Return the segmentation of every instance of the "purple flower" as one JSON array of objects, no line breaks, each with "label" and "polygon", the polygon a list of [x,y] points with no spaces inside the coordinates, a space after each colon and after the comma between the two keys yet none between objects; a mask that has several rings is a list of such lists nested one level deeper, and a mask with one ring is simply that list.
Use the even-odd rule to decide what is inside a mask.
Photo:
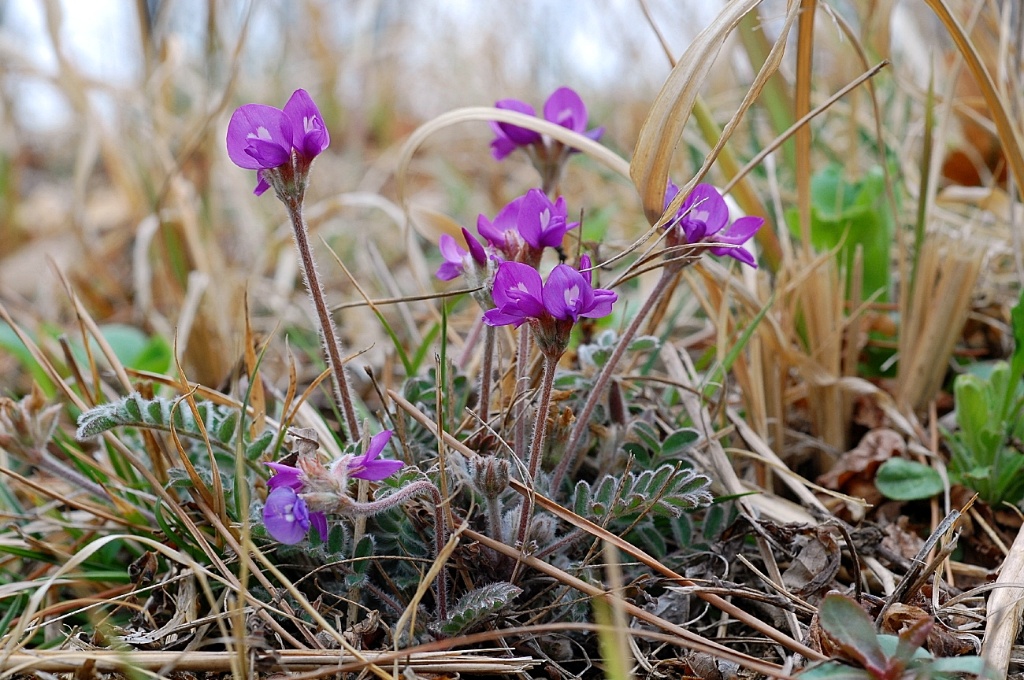
[{"label": "purple flower", "polygon": [[278,542],[286,544],[295,544],[301,541],[310,529],[311,523],[310,514],[304,501],[291,487],[283,486],[275,489],[269,494],[263,510],[263,520],[268,533]]},{"label": "purple flower", "polygon": [[294,152],[296,166],[300,174],[306,172],[312,160],[329,146],[329,134],[317,107],[307,92],[299,88],[293,93],[283,110],[261,104],[246,104],[235,110],[229,122],[226,139],[228,155],[235,164],[243,168],[257,171],[258,183],[254,192],[259,196],[270,187],[270,180],[267,173],[291,163]]},{"label": "purple flower", "polygon": [[271,490],[284,487],[298,491],[303,488],[303,483],[300,477],[301,471],[299,468],[279,463],[269,462],[265,464],[273,470],[275,474],[268,480],[267,485]]},{"label": "purple flower", "polygon": [[262,104],[248,104],[238,108],[233,114],[228,125],[227,138],[227,148],[230,159],[237,165],[245,169],[253,169],[257,170],[275,168],[287,162],[291,154],[293,134],[290,120],[282,110]]},{"label": "purple flower", "polygon": [[[305,488],[300,468],[278,463],[269,462],[265,464],[276,473],[268,480],[267,485],[271,491],[263,510],[264,523],[272,537],[283,543],[297,543],[302,537],[290,541],[280,538],[279,534],[283,536],[292,536],[302,529],[303,536],[311,526],[317,530],[321,540],[326,540],[328,527],[325,512],[310,512],[302,498],[297,494]],[[295,509],[289,511],[285,508],[292,496],[276,493],[282,490],[289,491],[294,497]],[[302,521],[302,517],[308,518],[307,522]]]},{"label": "purple flower", "polygon": [[[709,250],[716,256],[726,255],[755,268],[757,264],[750,252],[741,246],[754,236],[764,222],[764,218],[747,216],[738,219],[730,225],[728,205],[716,188],[708,184],[698,184],[684,200],[675,218],[668,226],[677,235],[682,231],[683,239],[672,239],[681,243],[694,244],[702,241],[729,244],[737,247],[712,246]],[[670,179],[665,196],[665,208],[678,195],[679,189]]]},{"label": "purple flower", "polygon": [[[587,131],[588,117],[586,106],[576,92],[566,87],[560,87],[549,96],[543,108],[544,118],[565,128],[584,134],[591,139],[598,140],[605,129],[601,127]],[[537,132],[507,123],[492,122],[491,126],[496,136],[491,142],[492,156],[499,161],[510,155],[516,148],[544,145],[544,138]],[[515,111],[531,115],[536,115],[533,107],[527,103],[514,99],[504,99],[495,103],[496,108]]]},{"label": "purple flower", "polygon": [[566,232],[579,224],[577,223],[567,223],[567,211],[564,198],[560,197],[553,203],[540,189],[531,189],[523,198],[517,217],[517,228],[524,241],[538,251],[545,247],[560,248]]},{"label": "purple flower", "polygon": [[510,202],[499,211],[492,222],[484,215],[478,215],[477,228],[480,235],[492,246],[507,253],[510,246],[510,241],[518,245],[519,239],[518,222],[521,205],[527,196],[521,196]]},{"label": "purple flower", "polygon": [[[541,142],[541,135],[534,131],[507,123],[492,121],[491,126],[496,135],[495,139],[491,143],[492,154],[496,160],[501,160],[508,156],[517,148],[521,146],[527,146]],[[536,115],[534,108],[529,104],[516,99],[503,99],[495,103],[496,108],[520,112],[532,116]]]},{"label": "purple flower", "polygon": [[582,272],[563,264],[555,267],[550,274],[544,288],[544,301],[546,309],[554,318],[576,322],[582,317],[591,318],[601,318],[611,313],[613,304],[617,299],[617,294],[607,289],[593,289],[592,284],[591,262],[589,256],[583,255],[580,262]]},{"label": "purple flower", "polygon": [[310,160],[321,153],[329,146],[330,137],[318,108],[308,93],[302,89],[298,89],[290,97],[283,110],[292,125],[292,146],[300,155]]},{"label": "purple flower", "polygon": [[463,227],[463,236],[469,248],[468,251],[460,247],[455,239],[447,234],[442,234],[439,241],[439,248],[445,261],[439,268],[436,275],[439,279],[447,281],[455,278],[463,274],[474,266],[486,267],[487,259],[483,246]]},{"label": "purple flower", "polygon": [[506,261],[499,265],[495,278],[492,295],[496,308],[484,312],[484,320],[488,325],[496,326],[513,324],[517,327],[530,319],[544,318],[545,310],[543,299],[543,285],[540,274],[535,268],[522,263]]},{"label": "purple flower", "polygon": [[378,457],[385,447],[393,434],[391,430],[385,430],[372,437],[364,454],[350,458],[347,462],[348,477],[376,481],[381,480],[395,473],[404,466],[403,462],[396,460],[378,460]]},{"label": "purple flower", "polygon": [[[498,269],[492,294],[496,307],[484,313],[484,320],[489,325],[496,326],[512,324],[517,327],[528,320],[577,322],[581,318],[600,318],[610,313],[617,294],[609,290],[593,288],[589,271],[585,275],[570,266],[562,264],[556,266],[549,275],[546,283],[542,284],[540,275],[536,269],[525,264],[513,262],[502,262]],[[585,255],[581,260],[581,268],[590,269],[590,260]]]}]

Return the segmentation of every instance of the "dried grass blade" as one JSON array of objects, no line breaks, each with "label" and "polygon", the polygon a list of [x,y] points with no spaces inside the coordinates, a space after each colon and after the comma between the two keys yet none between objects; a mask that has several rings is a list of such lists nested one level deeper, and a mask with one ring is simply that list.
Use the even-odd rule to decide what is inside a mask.
[{"label": "dried grass blade", "polygon": [[981,91],[987,105],[987,110],[994,122],[1008,163],[1020,194],[1024,196],[1024,141],[1017,123],[1015,124],[1008,104],[1000,94],[988,70],[982,60],[976,48],[944,0],[924,0],[939,18],[947,32],[958,48]]},{"label": "dried grass blade", "polygon": [[[673,69],[652,106],[640,132],[629,169],[629,175],[637,187],[647,219],[654,225],[663,214],[663,202],[672,156],[699,95],[700,89],[706,79],[717,56],[729,35],[743,16],[759,4],[761,0],[737,0],[728,4],[712,23],[696,37]],[[684,198],[688,190],[684,189],[679,194]]]},{"label": "dried grass blade", "polygon": [[[490,107],[467,107],[450,111],[423,124],[412,133],[401,149],[396,164],[396,175],[399,201],[403,206],[407,203],[406,182],[413,155],[431,135],[447,127],[473,121],[484,122],[494,121],[508,123],[544,134],[587,154],[624,178],[630,178],[630,164],[606,147],[582,135],[554,123],[522,113]],[[747,2],[758,2],[761,0],[743,0]]]}]

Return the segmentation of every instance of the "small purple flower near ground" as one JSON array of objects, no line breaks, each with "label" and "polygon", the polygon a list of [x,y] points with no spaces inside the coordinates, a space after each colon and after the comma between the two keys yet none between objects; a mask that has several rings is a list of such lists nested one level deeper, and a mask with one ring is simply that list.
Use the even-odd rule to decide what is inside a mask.
[{"label": "small purple flower near ground", "polygon": [[404,462],[396,460],[382,460],[378,458],[393,434],[391,430],[385,430],[371,438],[365,453],[348,459],[343,458],[338,461],[347,463],[347,473],[349,477],[373,481],[378,481],[390,476],[403,467]]},{"label": "small purple flower near ground", "polygon": [[[499,265],[492,294],[496,307],[484,313],[484,322],[491,326],[510,325],[517,327],[529,321],[542,352],[549,356],[564,353],[573,326],[581,318],[600,318],[610,313],[618,295],[610,290],[593,288],[589,271],[585,275],[568,265],[560,264],[553,269],[546,282],[542,282],[540,274],[533,266],[515,262],[504,262]],[[580,263],[581,269],[590,270],[591,265],[589,257],[583,256]]]},{"label": "small purple flower near ground", "polygon": [[563,197],[559,197],[553,202],[540,189],[531,189],[524,195],[516,198],[500,210],[492,221],[482,214],[478,216],[477,229],[482,238],[505,259],[535,266],[539,265],[545,247],[561,248],[566,232],[578,226],[577,222],[568,222],[566,204]]},{"label": "small purple flower near ground", "polygon": [[299,89],[293,93],[283,110],[261,104],[247,104],[236,109],[229,122],[226,139],[229,158],[239,167],[257,171],[258,183],[253,193],[260,195],[270,187],[273,177],[268,173],[292,164],[302,180],[313,159],[327,148],[330,142],[330,137],[317,106],[305,90]]},{"label": "small purple flower near ground", "polygon": [[462,231],[464,239],[468,246],[468,251],[459,246],[455,238],[447,234],[442,234],[439,241],[439,249],[445,261],[439,268],[436,275],[439,279],[447,281],[456,278],[470,270],[473,266],[486,267],[487,263],[487,256],[483,247],[464,227]]},{"label": "small purple flower near ground", "polygon": [[[704,242],[729,244],[737,247],[712,246],[708,249],[716,256],[729,256],[756,269],[757,265],[752,253],[742,246],[753,237],[764,222],[763,218],[751,216],[742,217],[729,224],[729,209],[724,199],[714,186],[707,184],[697,184],[683,202],[675,218],[666,226],[670,231],[669,245],[694,244]],[[665,196],[665,208],[678,194],[679,188],[669,180]]]},{"label": "small purple flower near ground", "polygon": [[521,239],[518,230],[518,220],[521,206],[526,196],[520,196],[507,204],[496,215],[493,222],[481,213],[477,220],[477,229],[480,235],[493,247],[507,255],[511,250],[518,250]]},{"label": "small purple flower near ground", "polygon": [[[543,108],[544,119],[584,135],[596,141],[600,138],[604,131],[603,126],[587,131],[588,115],[585,104],[575,91],[567,87],[560,87],[549,96]],[[491,143],[492,155],[497,160],[503,160],[516,149],[543,145],[543,137],[537,132],[507,123],[492,122],[491,126],[496,136]],[[495,103],[496,108],[515,111],[531,115],[536,115],[534,108],[528,103],[515,99],[504,99]]]},{"label": "small purple flower near ground", "polygon": [[397,472],[405,464],[401,461],[378,459],[392,435],[392,431],[385,430],[371,438],[364,454],[342,456],[327,470],[317,459],[300,459],[296,467],[278,463],[266,463],[275,473],[266,483],[271,490],[263,509],[264,524],[271,537],[281,543],[292,544],[299,543],[311,528],[315,528],[322,540],[326,540],[328,529],[326,512],[347,497],[347,485],[350,478],[379,481]]},{"label": "small purple flower near ground", "polygon": [[534,249],[540,250],[545,247],[560,248],[568,230],[578,226],[578,223],[568,223],[566,203],[563,197],[559,197],[554,203],[539,189],[531,189],[523,198],[517,217],[517,228],[524,241]]},{"label": "small purple flower near ground", "polygon": [[[264,507],[264,522],[268,531],[274,539],[287,544],[297,543],[302,538],[290,541],[285,538],[294,536],[301,527],[303,537],[311,526],[316,528],[321,539],[325,541],[327,534],[327,520],[324,512],[310,512],[302,498],[297,495],[304,487],[302,476],[303,472],[299,468],[279,463],[265,463],[276,473],[268,480],[267,485],[271,492]],[[290,496],[283,494],[274,494],[281,490],[289,490],[295,497],[293,510],[289,512],[284,511],[288,504]],[[308,522],[301,519],[308,518]]]},{"label": "small purple flower near ground", "polygon": [[299,542],[305,537],[311,526],[310,514],[305,503],[295,490],[287,486],[282,486],[274,489],[269,495],[263,510],[263,520],[268,533],[278,542],[286,544],[295,544]]}]

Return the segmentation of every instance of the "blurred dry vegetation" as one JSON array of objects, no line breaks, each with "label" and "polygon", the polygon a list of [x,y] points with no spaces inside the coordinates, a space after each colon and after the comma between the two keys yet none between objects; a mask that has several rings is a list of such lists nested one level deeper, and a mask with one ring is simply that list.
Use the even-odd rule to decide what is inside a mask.
[{"label": "blurred dry vegetation", "polygon": [[[666,37],[674,59],[719,11],[665,0],[632,1],[461,3],[364,0],[263,2],[158,0],[123,3],[125,21],[82,36],[59,0],[37,0],[45,50],[53,50],[53,64],[41,64],[0,5],[0,303],[59,365],[62,335],[81,337],[71,293],[98,324],[123,324],[172,343],[185,377],[212,388],[224,388],[241,374],[247,309],[257,340],[271,340],[260,370],[265,383],[286,389],[290,351],[296,356],[303,388],[321,372],[318,346],[283,210],[271,196],[252,197],[254,177],[229,163],[222,140],[233,108],[249,101],[281,106],[298,86],[314,95],[331,133],[331,148],[316,161],[306,208],[331,304],[363,300],[324,244],[338,254],[370,299],[437,292],[436,226],[408,223],[396,176],[401,147],[418,126],[453,108],[517,97],[538,106],[562,83],[582,93],[593,123],[607,127],[602,143],[629,160],[651,106],[672,68],[651,23]],[[688,275],[681,308],[695,314],[673,331],[681,349],[723,353],[774,294],[774,307],[734,367],[735,400],[756,438],[813,481],[870,430],[885,422],[934,451],[932,414],[950,409],[947,369],[952,357],[997,358],[1008,350],[1007,311],[1020,292],[1024,264],[1019,197],[1011,171],[1023,151],[995,118],[974,70],[964,63],[943,21],[921,0],[841,0],[817,6],[811,80],[801,80],[795,36],[779,68],[728,141],[733,168],[713,165],[708,178],[721,187],[807,109],[816,107],[884,59],[892,62],[870,81],[835,102],[783,145],[747,175],[734,194],[744,209],[767,217],[761,270],[739,274],[711,263]],[[786,210],[805,211],[800,187],[831,162],[854,181],[882,167],[895,225],[890,264],[893,294],[882,302],[848,281],[829,254],[811,252],[784,226]],[[522,157],[497,163],[488,155],[489,129],[477,122],[444,128],[418,149],[404,178],[407,203],[436,210],[468,226],[536,183],[534,172]],[[695,173],[744,97],[763,59],[786,21],[787,3],[767,0],[727,41],[700,93],[707,114],[692,117],[675,152],[672,175],[681,185]],[[635,186],[585,155],[573,161],[561,187],[572,212],[583,210],[585,231],[610,257],[650,228]],[[942,3],[958,20],[1001,95],[1019,142],[1022,106],[1020,5],[1014,0],[950,0]],[[392,387],[404,377],[381,327],[368,309],[354,305],[337,313],[344,346]],[[84,68],[75,51],[90,43],[102,50],[105,30],[123,32],[128,76],[108,81]],[[406,303],[384,311],[402,341],[415,348],[439,317],[436,303]],[[15,399],[29,393],[34,377],[17,353],[0,349],[0,390]],[[859,378],[858,361],[871,330],[878,348],[900,351],[899,373]],[[48,119],[24,101],[41,87],[54,94],[60,114]],[[457,352],[476,312],[459,308],[449,339]],[[636,306],[650,283],[642,277],[621,289],[626,310]],[[829,509],[855,521],[863,507],[828,501]],[[772,489],[771,471],[748,475]],[[913,260],[918,282],[911,297],[907,283]]]}]

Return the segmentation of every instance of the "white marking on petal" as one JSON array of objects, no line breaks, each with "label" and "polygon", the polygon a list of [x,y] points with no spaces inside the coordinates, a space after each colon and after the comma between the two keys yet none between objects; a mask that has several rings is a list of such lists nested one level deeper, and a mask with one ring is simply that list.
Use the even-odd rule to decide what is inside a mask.
[{"label": "white marking on petal", "polygon": [[541,230],[543,231],[547,229],[551,219],[551,214],[549,209],[545,208],[540,214]]},{"label": "white marking on petal", "polygon": [[564,300],[568,308],[574,308],[577,306],[580,296],[580,290],[578,285],[574,284],[566,289],[563,293]]},{"label": "white marking on petal", "polygon": [[246,136],[247,139],[259,139],[267,141],[271,141],[272,137],[270,133],[267,128],[263,126],[258,126],[255,133],[250,132]]}]

